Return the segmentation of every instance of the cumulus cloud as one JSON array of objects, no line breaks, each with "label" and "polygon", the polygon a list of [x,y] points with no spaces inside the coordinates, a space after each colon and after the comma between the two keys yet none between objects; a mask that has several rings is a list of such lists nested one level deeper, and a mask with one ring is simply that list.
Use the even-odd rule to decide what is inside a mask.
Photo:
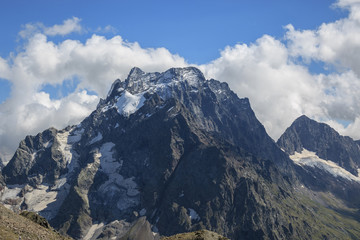
[{"label": "cumulus cloud", "polygon": [[82,20],[76,17],[72,17],[74,18],[64,20],[63,24],[59,25],[55,25],[50,27],[46,27],[43,23],[29,23],[23,26],[23,29],[19,32],[19,36],[25,39],[29,38],[35,34],[40,33],[44,34],[48,36],[54,36],[59,35],[64,36],[74,32],[79,33],[83,32],[84,30],[80,23],[81,21]]},{"label": "cumulus cloud", "polygon": [[54,36],[59,35],[63,36],[69,34],[73,32],[78,32],[78,33],[82,31],[82,28],[80,24],[80,19],[76,17],[71,18],[73,19],[68,19],[63,22],[64,23],[60,25],[56,25],[44,29],[44,33],[49,36]]},{"label": "cumulus cloud", "polygon": [[295,57],[300,57],[309,60],[321,61],[336,66],[340,71],[344,69],[350,69],[360,76],[360,71],[359,67],[360,61],[360,2],[353,0],[342,0],[337,3],[337,6],[348,7],[350,12],[348,17],[331,23],[323,23],[318,29],[312,30],[297,30],[290,24],[286,26],[287,31],[286,36],[290,54]]}]

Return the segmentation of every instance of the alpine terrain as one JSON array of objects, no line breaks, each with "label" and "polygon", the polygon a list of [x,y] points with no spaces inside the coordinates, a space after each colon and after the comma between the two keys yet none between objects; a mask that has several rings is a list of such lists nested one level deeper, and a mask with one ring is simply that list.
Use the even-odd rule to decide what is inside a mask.
[{"label": "alpine terrain", "polygon": [[[115,80],[106,98],[101,100],[95,110],[79,124],[60,130],[50,128],[34,136],[28,136],[21,142],[12,159],[2,170],[2,186],[0,200],[7,207],[16,211],[23,210],[36,212],[47,219],[55,229],[76,239],[157,239],[175,234],[206,229],[231,239],[360,239],[359,209],[360,198],[358,169],[360,165],[360,146],[350,138],[341,136],[328,126],[311,120],[304,116],[297,119],[276,143],[270,138],[252,110],[248,98],[239,99],[226,83],[212,79],[207,80],[197,68],[171,68],[163,73],[146,73],[134,67],[124,81]],[[210,232],[202,231],[191,234],[199,237]],[[184,238],[190,235],[176,235]]]}]

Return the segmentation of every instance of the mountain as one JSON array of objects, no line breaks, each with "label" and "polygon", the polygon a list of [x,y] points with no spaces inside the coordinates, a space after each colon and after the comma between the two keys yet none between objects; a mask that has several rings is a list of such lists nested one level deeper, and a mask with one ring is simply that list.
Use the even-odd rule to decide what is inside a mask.
[{"label": "mountain", "polygon": [[141,233],[147,239],[203,229],[208,229],[231,239],[345,239],[351,236],[360,237],[360,224],[343,212],[338,212],[328,206],[335,206],[350,212],[356,208],[347,208],[327,195],[319,195],[310,189],[303,186],[303,175],[298,173],[301,168],[270,138],[252,110],[248,98],[239,99],[227,84],[213,79],[207,80],[197,68],[171,68],[163,73],[147,73],[133,67],[125,81],[115,80],[106,98],[101,100],[95,110],[78,125],[59,130],[50,128],[34,136],[28,136],[21,142],[12,159],[3,169],[3,175],[6,185],[0,194],[0,199],[8,208],[34,211],[45,217],[56,229],[77,239],[110,239],[114,237],[129,239]]}]

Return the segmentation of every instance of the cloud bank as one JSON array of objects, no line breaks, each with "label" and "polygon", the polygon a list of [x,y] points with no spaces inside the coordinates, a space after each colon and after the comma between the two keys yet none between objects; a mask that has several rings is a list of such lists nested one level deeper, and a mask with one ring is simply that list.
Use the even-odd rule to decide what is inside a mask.
[{"label": "cloud bank", "polygon": [[[290,24],[284,27],[286,32],[283,39],[277,39],[266,34],[251,44],[239,44],[225,47],[221,52],[221,56],[206,64],[198,66],[208,77],[228,82],[239,97],[248,97],[257,116],[271,136],[276,140],[295,118],[303,114],[320,121],[328,123],[343,134],[348,135],[356,139],[360,137],[360,0],[339,0],[334,6],[345,9],[349,12],[348,17],[329,23],[324,23],[316,29],[298,29]],[[10,97],[0,105],[0,153],[11,155],[24,135],[37,133],[51,126],[62,128],[70,124],[77,124],[94,109],[100,98],[105,96],[112,82],[118,78],[125,79],[129,71],[135,65],[146,71],[163,71],[171,67],[181,67],[190,65],[183,57],[171,53],[165,48],[144,48],[135,42],[128,42],[117,36],[109,39],[95,34],[84,42],[68,39],[55,43],[50,38],[59,35],[64,36],[71,33],[84,31],[80,19],[75,17],[64,21],[61,25],[47,27],[41,23],[27,24],[19,34],[26,42],[22,51],[11,55],[6,59],[0,57],[0,78],[10,81],[12,85]],[[67,80],[77,78],[79,83],[74,91],[59,99],[52,99],[49,94],[42,90],[45,85],[59,86]],[[328,69],[320,73],[309,72],[309,66],[314,63],[323,65]]]}]

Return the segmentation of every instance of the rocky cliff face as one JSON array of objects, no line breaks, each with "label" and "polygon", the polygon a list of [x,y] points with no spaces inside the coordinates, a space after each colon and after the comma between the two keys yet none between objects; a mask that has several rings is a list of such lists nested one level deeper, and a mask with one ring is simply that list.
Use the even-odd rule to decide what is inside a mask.
[{"label": "rocky cliff face", "polygon": [[[323,233],[312,226],[321,226],[326,237],[347,237],[346,231],[326,231],[333,228],[333,222],[316,222],[312,209],[317,203],[310,201],[311,205],[305,200],[296,175],[296,166],[268,135],[250,107],[248,98],[240,99],[229,88],[227,84],[212,79],[207,81],[197,68],[174,68],[162,73],[146,73],[134,67],[125,81],[115,80],[106,99],[100,101],[95,111],[78,125],[61,130],[49,129],[35,136],[28,136],[21,143],[13,158],[3,170],[6,187],[2,190],[1,199],[8,207],[25,209],[38,212],[60,231],[79,239],[108,239],[114,236],[129,236],[132,226],[140,226],[147,237],[150,229],[156,235],[167,235],[206,228],[215,231],[232,239],[311,239]],[[347,228],[357,227],[355,223]]]}]

